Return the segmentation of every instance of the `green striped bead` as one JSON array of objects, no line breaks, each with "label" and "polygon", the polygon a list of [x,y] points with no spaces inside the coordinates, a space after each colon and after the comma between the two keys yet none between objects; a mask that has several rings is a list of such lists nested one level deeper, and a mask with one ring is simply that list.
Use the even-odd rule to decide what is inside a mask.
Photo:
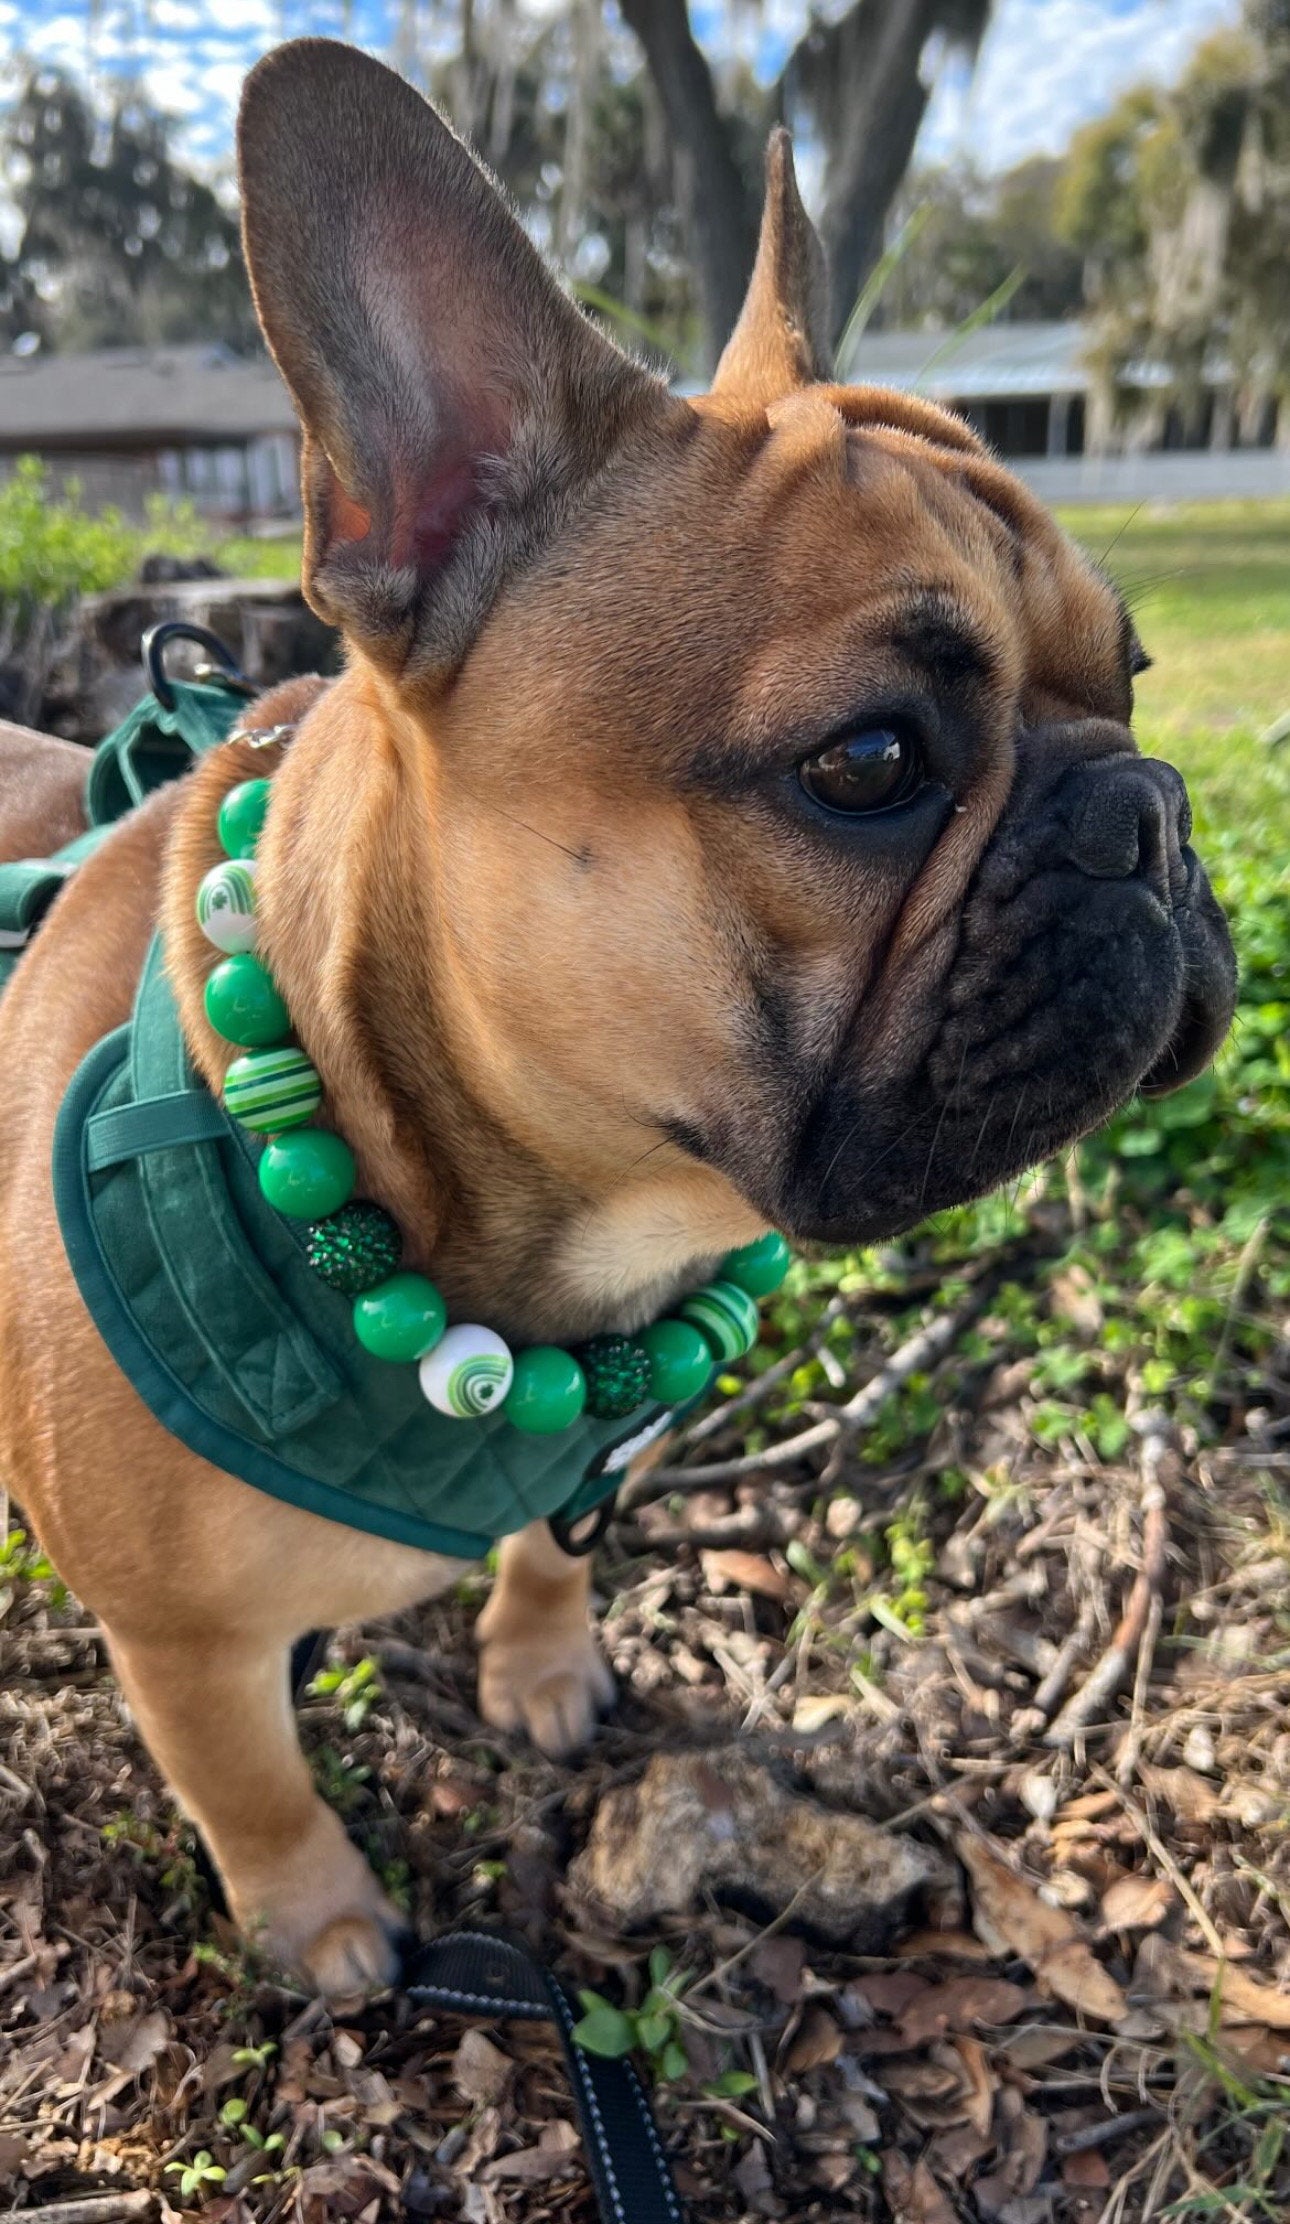
[{"label": "green striped bead", "polygon": [[719,1270],[721,1280],[735,1284],[755,1299],[766,1297],[778,1289],[784,1280],[791,1258],[790,1246],[778,1232],[770,1231],[766,1235],[727,1254]]},{"label": "green striped bead", "polygon": [[242,1125],[258,1133],[276,1133],[305,1125],[319,1109],[323,1093],[317,1071],[302,1051],[293,1048],[254,1050],[233,1061],[225,1076],[222,1094],[226,1110]]},{"label": "green striped bead", "polygon": [[718,1363],[728,1363],[746,1354],[758,1340],[759,1320],[755,1301],[733,1282],[715,1281],[692,1293],[678,1308],[679,1316],[699,1329]]}]

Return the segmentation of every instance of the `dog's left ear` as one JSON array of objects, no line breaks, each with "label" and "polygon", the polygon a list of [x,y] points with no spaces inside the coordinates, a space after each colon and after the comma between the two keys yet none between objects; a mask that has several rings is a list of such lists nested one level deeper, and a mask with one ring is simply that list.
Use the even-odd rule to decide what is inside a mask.
[{"label": "dog's left ear", "polygon": [[773,132],[767,147],[765,199],[755,266],[740,317],[717,367],[711,391],[764,407],[808,383],[830,378],[832,369],[828,333],[828,282],[823,248],[799,197],[789,133],[781,127]]},{"label": "dog's left ear", "polygon": [[249,76],[238,128],[246,255],[261,324],[302,418],[306,590],[314,607],[384,668],[419,684],[440,685],[455,672],[503,585],[553,536],[577,496],[628,432],[683,407],[599,333],[560,290],[490,179],[427,101],[384,65],[340,42],[307,38],[276,49]]}]

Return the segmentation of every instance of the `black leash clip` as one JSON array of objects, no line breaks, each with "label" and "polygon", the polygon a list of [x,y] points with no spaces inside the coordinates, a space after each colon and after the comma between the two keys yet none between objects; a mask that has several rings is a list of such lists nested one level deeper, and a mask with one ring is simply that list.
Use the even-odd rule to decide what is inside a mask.
[{"label": "black leash clip", "polygon": [[164,620],[148,629],[141,641],[141,657],[151,693],[167,712],[176,708],[171,681],[165,671],[162,652],[170,641],[182,638],[195,643],[205,651],[209,661],[198,668],[196,676],[201,681],[213,680],[248,699],[254,697],[259,690],[246,678],[232,653],[210,629],[185,620]]}]

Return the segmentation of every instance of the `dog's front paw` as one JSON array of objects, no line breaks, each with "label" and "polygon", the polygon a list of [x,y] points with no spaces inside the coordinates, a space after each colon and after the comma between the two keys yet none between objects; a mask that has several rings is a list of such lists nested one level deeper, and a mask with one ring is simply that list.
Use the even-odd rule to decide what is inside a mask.
[{"label": "dog's front paw", "polygon": [[270,1880],[251,1885],[227,1878],[230,1904],[240,1926],[270,1960],[302,1980],[311,1990],[331,1999],[383,1990],[397,1979],[407,1927],[405,1919],[388,1899],[367,1862],[347,1838],[336,1815],[320,1803],[318,1815],[302,1845]]},{"label": "dog's front paw", "polygon": [[597,1719],[613,1702],[616,1686],[589,1627],[579,1631],[533,1634],[521,1639],[484,1639],[481,1644],[478,1690],[479,1712],[488,1723],[505,1731],[523,1730],[540,1750],[552,1758],[561,1758],[588,1743]]}]

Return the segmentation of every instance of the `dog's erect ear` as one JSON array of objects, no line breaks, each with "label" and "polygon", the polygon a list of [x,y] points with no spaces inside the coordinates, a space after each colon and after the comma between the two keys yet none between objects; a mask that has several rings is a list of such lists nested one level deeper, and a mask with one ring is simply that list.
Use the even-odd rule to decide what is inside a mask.
[{"label": "dog's erect ear", "polygon": [[306,589],[315,608],[382,665],[415,680],[442,681],[458,666],[501,586],[557,529],[569,505],[629,427],[671,407],[657,383],[602,336],[562,293],[484,171],[429,104],[396,74],[356,49],[328,40],[300,40],[275,50],[249,76],[238,127],[246,254],[260,322],[302,418]]},{"label": "dog's erect ear", "polygon": [[832,375],[828,333],[828,284],[823,248],[799,197],[789,133],[781,127],[772,134],[767,149],[765,199],[756,261],[741,315],[717,367],[712,390],[757,405],[767,405],[806,384]]}]

